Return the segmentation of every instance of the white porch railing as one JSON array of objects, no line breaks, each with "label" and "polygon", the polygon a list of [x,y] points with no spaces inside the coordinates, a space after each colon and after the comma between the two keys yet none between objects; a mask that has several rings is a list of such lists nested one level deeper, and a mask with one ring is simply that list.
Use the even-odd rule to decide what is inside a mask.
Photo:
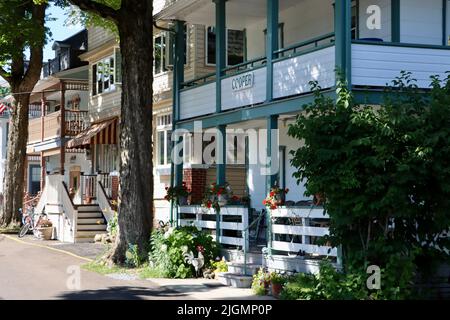
[{"label": "white porch railing", "polygon": [[[225,245],[244,247],[248,248],[249,244],[247,238],[246,240],[242,232],[247,229],[249,218],[249,209],[245,207],[233,206],[222,207],[219,215],[220,219],[219,227],[220,226],[219,237],[218,242],[213,234],[213,238],[219,243]],[[214,209],[209,209],[199,206],[181,206],[179,209],[179,222],[180,226],[195,226],[204,230],[216,231],[217,221],[212,218],[216,217],[216,213]],[[225,230],[227,232],[231,231],[236,235],[223,235]]]},{"label": "white porch railing", "polygon": [[[271,246],[273,250],[296,253],[303,252],[312,256],[323,256],[338,257],[338,250],[327,245],[319,246],[316,240],[329,234],[329,217],[325,212],[323,208],[296,208],[282,207],[271,211],[272,220],[274,220],[271,228],[273,236]],[[284,219],[284,224],[280,221]]]},{"label": "white porch railing", "polygon": [[66,220],[69,224],[71,233],[72,234],[74,239],[75,239],[77,231],[77,229],[78,211],[76,207],[73,203],[70,197],[68,188],[64,182],[62,182],[60,186],[61,188],[60,194],[61,198],[61,202],[63,207],[64,215]]},{"label": "white porch railing", "polygon": [[108,223],[113,217],[114,215],[114,212],[111,207],[110,200],[101,182],[97,180],[97,189],[96,187],[97,192],[96,196],[98,205],[102,211],[104,216]]}]

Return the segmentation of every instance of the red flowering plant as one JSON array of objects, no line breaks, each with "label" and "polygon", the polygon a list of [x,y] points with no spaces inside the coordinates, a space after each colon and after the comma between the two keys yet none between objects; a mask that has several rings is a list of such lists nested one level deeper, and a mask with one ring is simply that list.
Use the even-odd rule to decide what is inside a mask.
[{"label": "red flowering plant", "polygon": [[165,200],[169,201],[173,201],[178,205],[182,205],[186,204],[188,196],[192,193],[191,192],[187,187],[185,182],[183,182],[181,186],[168,187],[164,188],[166,189],[166,193]]},{"label": "red flowering plant", "polygon": [[284,205],[285,201],[285,197],[286,195],[289,191],[289,189],[282,189],[277,186],[275,186],[271,188],[271,190],[268,195],[263,201],[263,205],[265,205],[268,209],[273,210],[277,209],[280,206]]},{"label": "red flowering plant", "polygon": [[213,183],[206,189],[202,203],[203,206],[209,209],[213,208],[218,212],[220,212],[220,205],[228,202],[230,196],[232,198],[232,192],[230,187],[228,183],[224,185],[218,185],[215,183]]}]

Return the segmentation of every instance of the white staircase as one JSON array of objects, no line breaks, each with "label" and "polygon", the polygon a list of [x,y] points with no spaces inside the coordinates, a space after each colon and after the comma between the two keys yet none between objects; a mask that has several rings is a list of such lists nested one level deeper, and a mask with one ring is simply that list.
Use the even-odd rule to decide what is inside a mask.
[{"label": "white staircase", "polygon": [[263,258],[261,252],[247,252],[246,262],[245,264],[244,252],[240,250],[226,250],[222,253],[228,262],[228,272],[223,273],[219,274],[218,278],[221,283],[225,285],[230,286],[237,288],[250,288],[252,283],[253,277],[258,271],[262,266]]},{"label": "white staircase", "polygon": [[76,233],[74,238],[76,243],[94,242],[94,239],[97,234],[107,234],[107,223],[100,208],[97,204],[92,204],[90,205],[81,205],[77,206],[78,215],[77,216],[77,224]]}]

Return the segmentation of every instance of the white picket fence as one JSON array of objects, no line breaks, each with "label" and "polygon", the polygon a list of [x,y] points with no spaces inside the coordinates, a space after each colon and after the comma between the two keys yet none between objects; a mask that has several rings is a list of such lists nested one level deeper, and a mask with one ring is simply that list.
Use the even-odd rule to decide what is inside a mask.
[{"label": "white picket fence", "polygon": [[[214,234],[213,237],[217,242],[221,244],[241,247],[246,246],[248,249],[248,238],[244,239],[243,231],[247,229],[249,218],[249,209],[245,207],[235,206],[227,206],[220,209],[220,227],[219,238],[218,242]],[[214,209],[208,209],[201,206],[182,206],[178,208],[179,212],[179,226],[195,226],[204,230],[216,230],[216,220],[211,217],[216,217],[216,213]],[[227,236],[223,235],[226,230],[238,231],[236,236]],[[238,222],[234,222],[224,221],[227,217],[230,218],[234,216]],[[195,218],[185,218],[184,215],[195,215]],[[205,217],[209,217],[211,219],[202,219]]]},{"label": "white picket fence", "polygon": [[[277,240],[273,240],[271,245],[273,250],[296,253],[300,251],[303,251],[311,255],[337,257],[338,253],[337,249],[329,246],[320,246],[315,243],[317,239],[328,234],[329,230],[327,226],[329,217],[325,212],[323,208],[282,207],[271,211],[272,218],[288,218],[289,222],[284,224],[276,223],[272,223],[272,239],[283,238],[289,238],[285,241]],[[296,235],[302,241],[293,241]]]}]

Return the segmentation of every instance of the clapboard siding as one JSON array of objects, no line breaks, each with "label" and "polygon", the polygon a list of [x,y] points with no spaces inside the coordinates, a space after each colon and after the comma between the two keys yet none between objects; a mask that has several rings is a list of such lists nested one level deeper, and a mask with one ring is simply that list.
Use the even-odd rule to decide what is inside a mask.
[{"label": "clapboard siding", "polygon": [[414,43],[423,44],[442,45],[442,20],[443,0],[429,0],[425,1],[421,0],[401,0],[400,4],[401,42],[406,43]]},{"label": "clapboard siding", "polygon": [[109,31],[100,27],[92,27],[88,29],[88,42],[89,50],[92,50],[99,47],[104,44],[114,39],[115,35]]},{"label": "clapboard siding", "polygon": [[277,62],[274,64],[273,91],[274,98],[278,98],[305,93],[310,91],[310,81],[314,80],[318,81],[320,86],[327,88],[334,86],[335,82],[335,47],[333,46],[299,56]]},{"label": "clapboard siding", "polygon": [[264,102],[266,99],[266,91],[267,73],[266,68],[261,68],[254,71],[248,71],[253,73],[254,77],[253,81],[254,81],[253,87],[244,90],[236,91],[232,91],[232,82],[235,77],[230,77],[225,79],[221,81],[222,93],[222,110],[227,110],[239,107],[245,106],[252,105]]},{"label": "clapboard siding", "polygon": [[[245,167],[237,167],[227,166],[226,171],[226,181],[229,183],[234,195],[241,197],[246,194],[246,172]],[[216,181],[216,168],[211,168],[207,170],[206,185],[210,185]]]},{"label": "clapboard siding", "polygon": [[413,78],[417,79],[418,86],[422,88],[429,88],[431,82],[429,76],[436,75],[446,77],[445,71],[450,71],[450,50],[426,48],[403,47],[379,45],[352,44],[352,84],[363,86],[384,86],[391,83],[395,78],[399,76],[401,71],[413,72]]},{"label": "clapboard siding", "polygon": [[180,97],[180,119],[187,119],[195,117],[212,113],[216,112],[216,97],[215,93],[216,87],[216,83],[211,83],[181,92]]}]

